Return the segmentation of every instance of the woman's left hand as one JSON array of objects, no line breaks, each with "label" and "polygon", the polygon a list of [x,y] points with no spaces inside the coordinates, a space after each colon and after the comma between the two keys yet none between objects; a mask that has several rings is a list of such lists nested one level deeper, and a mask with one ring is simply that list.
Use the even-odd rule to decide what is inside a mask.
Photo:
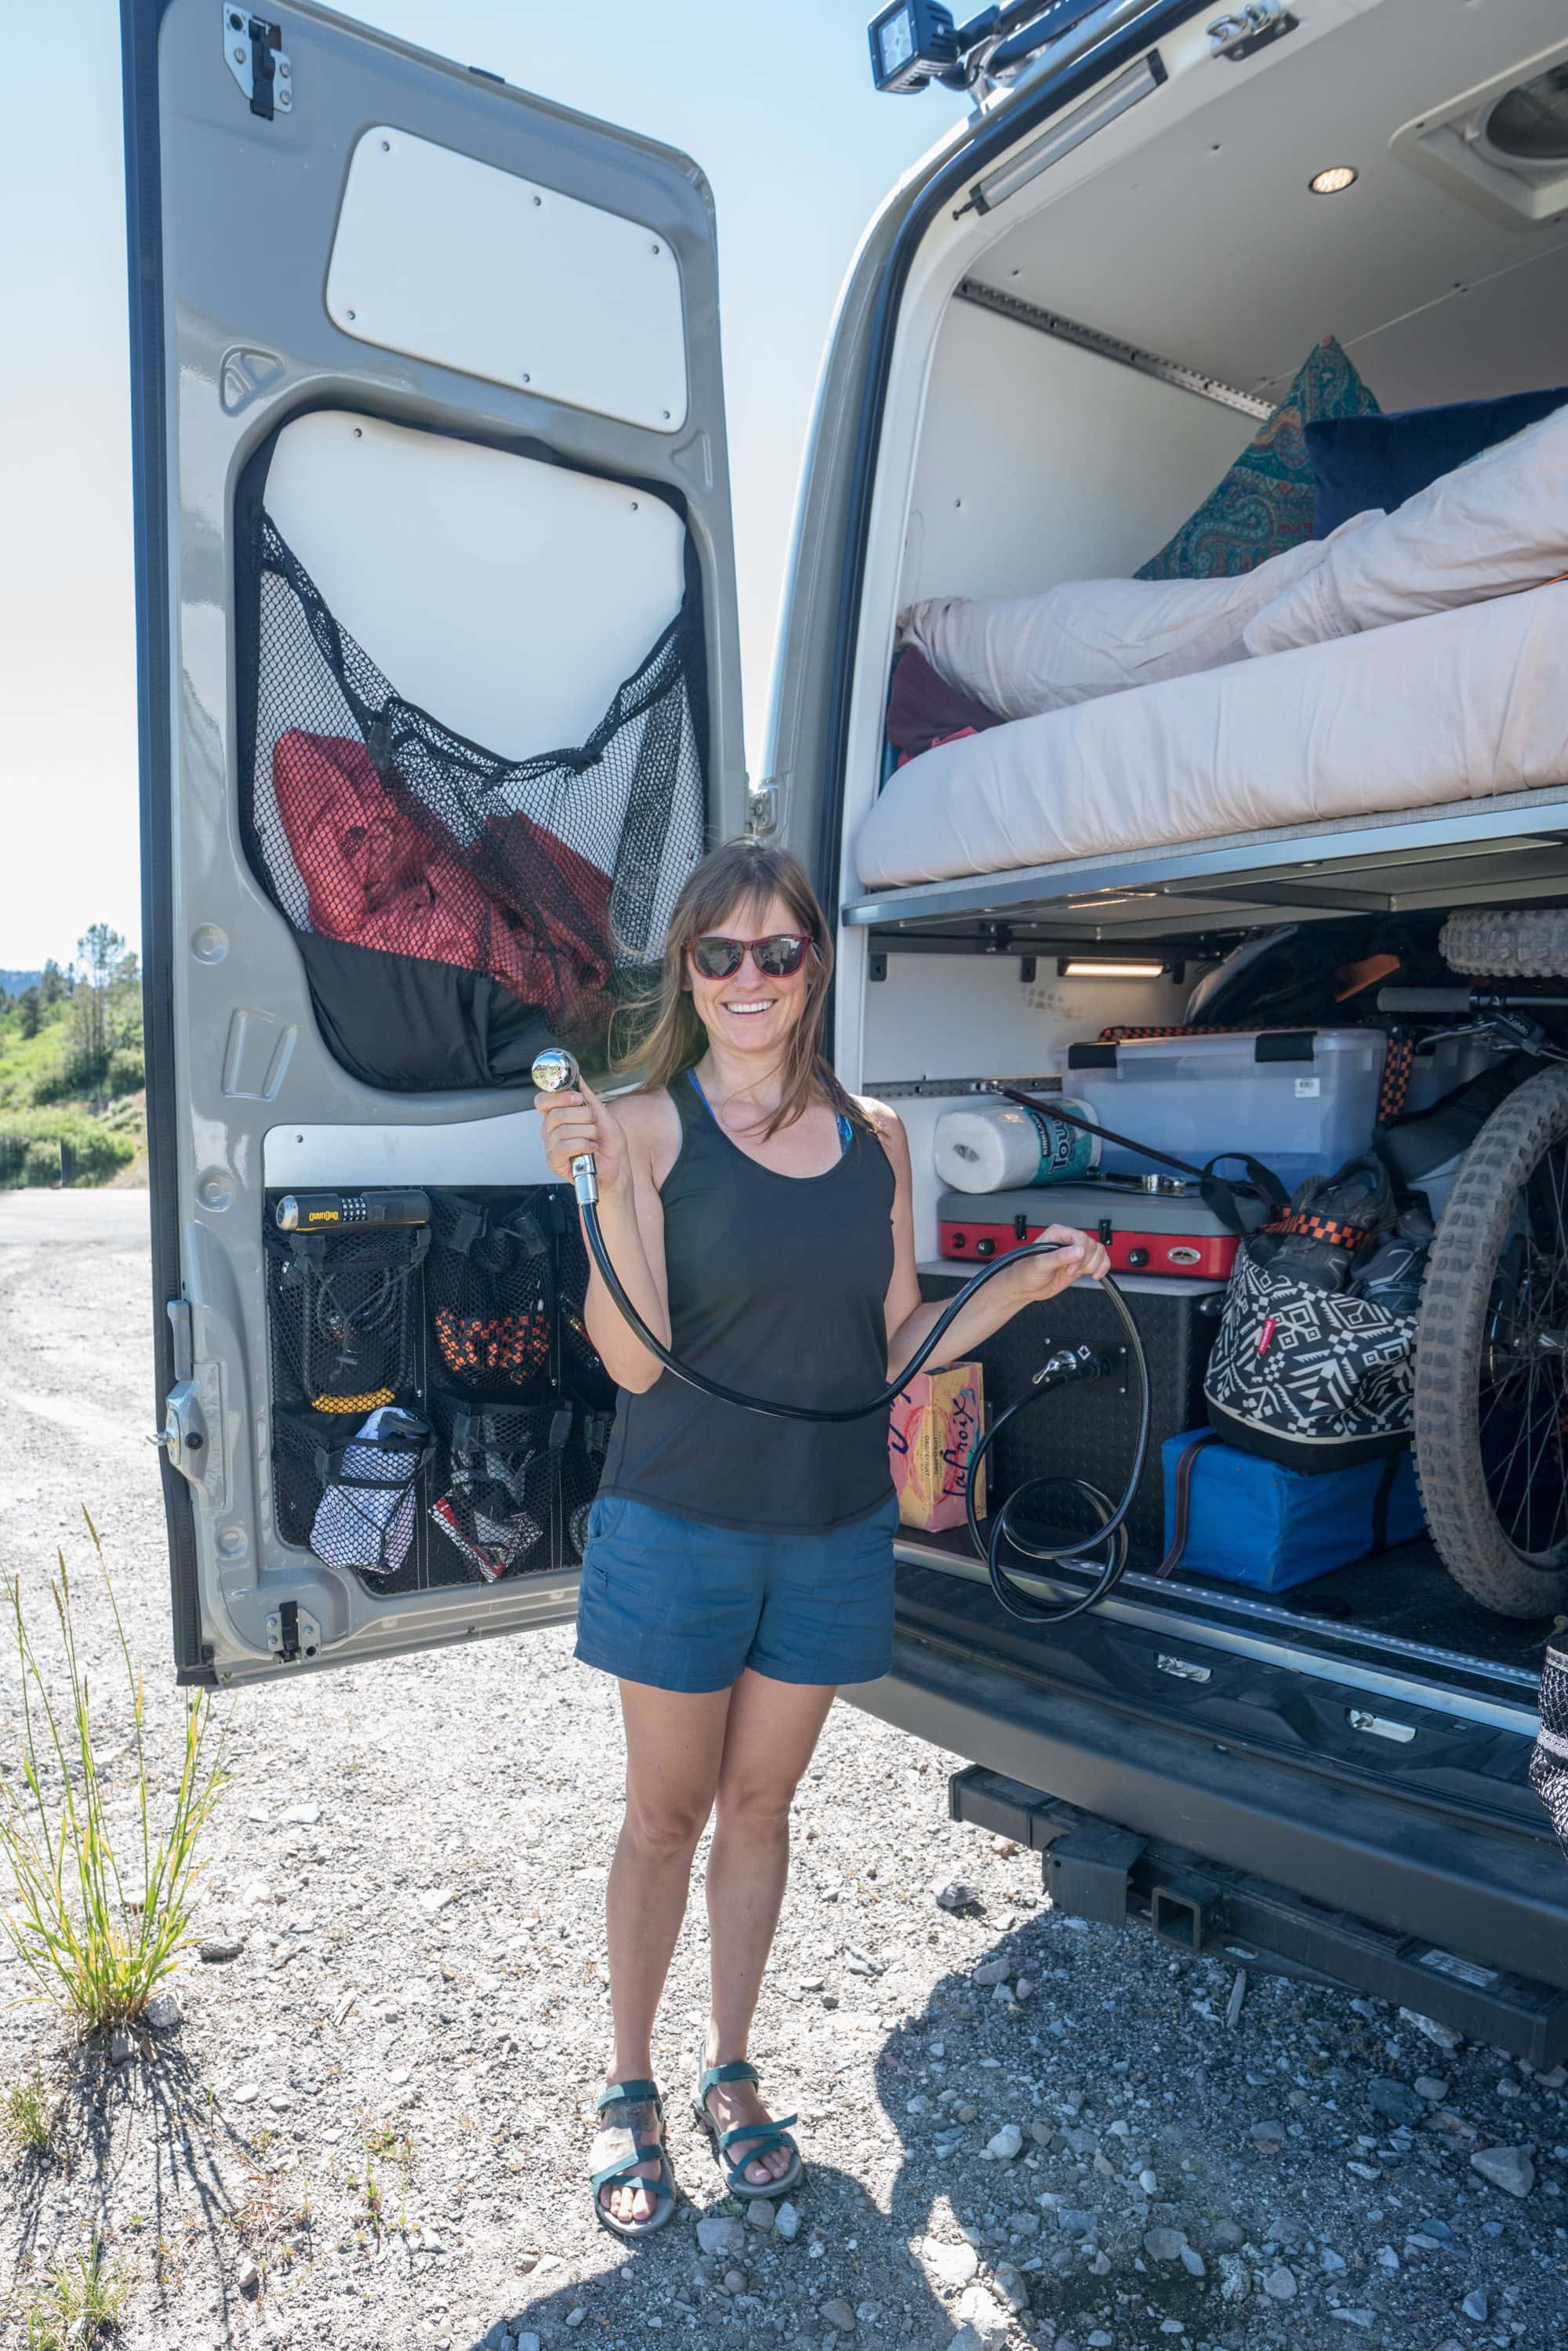
[{"label": "woman's left hand", "polygon": [[1050,1299],[1080,1279],[1100,1280],[1109,1270],[1108,1251],[1096,1238],[1085,1232],[1052,1224],[1036,1238],[1062,1245],[1053,1255],[1026,1258],[1012,1268],[1007,1280],[1014,1312],[1025,1304]]}]

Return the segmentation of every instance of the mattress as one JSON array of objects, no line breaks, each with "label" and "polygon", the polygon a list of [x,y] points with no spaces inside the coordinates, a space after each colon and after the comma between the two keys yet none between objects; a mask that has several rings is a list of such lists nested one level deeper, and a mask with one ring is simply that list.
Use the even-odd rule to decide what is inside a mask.
[{"label": "mattress", "polygon": [[894,773],[860,829],[855,853],[862,886],[878,890],[1296,824],[1408,810],[1568,781],[1568,581],[1104,696],[935,747]]}]

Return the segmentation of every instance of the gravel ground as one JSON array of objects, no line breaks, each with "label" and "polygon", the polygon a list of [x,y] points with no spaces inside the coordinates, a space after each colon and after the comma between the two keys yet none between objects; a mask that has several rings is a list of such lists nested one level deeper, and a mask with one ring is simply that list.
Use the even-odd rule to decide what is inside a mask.
[{"label": "gravel ground", "polygon": [[[681,2211],[661,2239],[632,2252],[593,2225],[584,2178],[592,2094],[608,2041],[599,1903],[617,1820],[618,1738],[610,1684],[573,1664],[561,1632],[282,1685],[220,1702],[235,1782],[215,1822],[202,1924],[239,1955],[179,1971],[180,2022],[134,2035],[129,2055],[73,2040],[41,2009],[0,2006],[0,2091],[37,2075],[57,2114],[49,2157],[4,2155],[0,2342],[20,2344],[53,2261],[100,2234],[131,2288],[119,2338],[141,2351],[209,2351],[234,2344],[518,2350],[584,2341],[641,2351],[655,2342],[1126,2351],[1175,2342],[1234,2351],[1544,2346],[1568,2341],[1568,2104],[1563,2088],[1479,2047],[1443,2045],[1380,2004],[1258,1978],[1237,2006],[1232,1972],[1051,1914],[1030,1857],[944,1819],[947,1757],[841,1706],[800,1801],[794,1879],[753,2050],[775,2100],[800,2110],[810,2179],[790,2207],[738,2214],[684,2110],[705,1987],[700,1902],[678,1948],[655,2062],[668,2095]],[[54,1544],[82,1564],[81,1502],[102,1530],[148,1684],[153,1750],[172,1757],[180,1708],[167,1672],[166,1589],[146,1389],[147,1269],[137,1202],[88,1219],[48,1203],[0,1214],[0,1543],[42,1630]],[[108,1750],[126,1727],[99,1597],[82,1581]],[[16,1770],[16,1672],[5,1659],[0,1761]],[[934,1890],[957,1878],[975,1898],[950,1910]],[[25,1988],[5,1966],[0,2002]]]}]

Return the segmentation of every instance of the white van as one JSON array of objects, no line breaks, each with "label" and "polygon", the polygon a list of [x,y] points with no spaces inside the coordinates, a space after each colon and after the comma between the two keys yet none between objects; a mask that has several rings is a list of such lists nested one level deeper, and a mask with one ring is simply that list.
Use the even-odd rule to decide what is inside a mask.
[{"label": "white van", "polygon": [[[1102,790],[1099,828],[1047,854],[1032,816],[1008,862],[1009,807],[964,799],[991,734],[891,773],[883,730],[900,611],[935,598],[1013,596],[1134,571],[1179,528],[1254,437],[1310,351],[1332,332],[1390,413],[1568,383],[1568,21],[1559,0],[1121,0],[1019,9],[962,40],[925,0],[882,8],[872,28],[882,78],[968,69],[975,109],[886,199],[852,265],[825,361],[800,499],[763,779],[744,776],[712,200],[695,163],[301,1],[268,17],[212,0],[128,0],[125,21],[156,1371],[179,1679],[225,1687],[566,1621],[574,1608],[578,1541],[613,1405],[580,1327],[584,1261],[569,1200],[547,1179],[527,1071],[535,1050],[656,957],[670,897],[704,841],[750,831],[801,854],[840,927],[833,1051],[846,1084],[897,1099],[915,1152],[919,1251],[934,1290],[963,1272],[940,1249],[935,1123],[985,1079],[1058,1077],[1101,1030],[1181,1024],[1193,978],[1264,925],[1568,902],[1568,740],[1480,772],[1466,729],[1461,781],[1337,745],[1361,799],[1304,798],[1287,705],[1254,814],[1157,839]],[[857,1701],[966,1757],[953,1808],[1035,1845],[1061,1907],[1377,1993],[1549,2066],[1568,2051],[1568,1879],[1527,1776],[1544,1625],[1478,1606],[1422,1541],[1286,1593],[1156,1573],[1146,1552],[1105,1606],[1052,1630],[1004,1615],[960,1531],[903,1544],[897,1666]],[[1119,1406],[1033,1415],[1038,1463],[1125,1474]],[[1191,1384],[1197,1283],[1132,1281],[1157,1381]],[[1025,1382],[1046,1338],[1093,1343],[1094,1297],[1018,1337]],[[983,871],[958,871],[951,840],[985,836]],[[1384,734],[1406,740],[1423,716],[1409,691]]]}]

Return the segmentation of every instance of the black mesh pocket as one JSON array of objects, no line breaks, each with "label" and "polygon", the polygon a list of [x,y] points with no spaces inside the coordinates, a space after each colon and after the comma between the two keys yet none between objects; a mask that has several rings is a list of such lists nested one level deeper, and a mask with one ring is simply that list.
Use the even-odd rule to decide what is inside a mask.
[{"label": "black mesh pocket", "polygon": [[434,1402],[439,1446],[430,1510],[431,1521],[463,1561],[486,1582],[550,1566],[550,1538],[560,1456],[570,1432],[570,1416],[567,1409],[437,1395]]},{"label": "black mesh pocket", "polygon": [[569,1562],[580,1562],[585,1546],[589,1514],[599,1488],[615,1417],[613,1411],[596,1408],[574,1398],[571,1405],[571,1426],[561,1457],[561,1489],[564,1540]]},{"label": "black mesh pocket", "polygon": [[431,1193],[431,1249],[426,1280],[433,1376],[474,1394],[537,1387],[549,1377],[555,1301],[550,1243],[544,1217],[548,1195],[542,1188],[501,1209],[450,1193]]},{"label": "black mesh pocket", "polygon": [[586,1052],[603,1043],[614,1006],[658,966],[674,897],[702,853],[705,816],[702,610],[695,576],[682,606],[580,746],[515,758],[487,750],[402,695],[331,611],[259,503],[261,485],[248,476],[241,495],[251,518],[241,562],[237,635],[242,831],[250,862],[297,937],[329,1050],[368,1084],[423,1091],[521,1082],[540,1043],[564,1036]]},{"label": "black mesh pocket", "polygon": [[280,1233],[269,1227],[266,1231],[269,1314],[275,1395],[306,1400],[321,1412],[364,1415],[419,1384],[420,1270],[431,1238],[426,1229],[407,1228],[350,1231],[332,1235]]},{"label": "black mesh pocket", "polygon": [[617,1384],[607,1370],[588,1332],[583,1311],[589,1280],[589,1259],[577,1217],[574,1213],[569,1217],[559,1243],[559,1275],[562,1381],[591,1405],[612,1410],[616,1402]]},{"label": "black mesh pocket", "polygon": [[430,1429],[421,1416],[391,1405],[378,1408],[349,1435],[332,1416],[283,1410],[276,1416],[273,1459],[278,1531],[286,1541],[305,1545],[325,1564],[371,1577],[378,1589],[399,1588],[417,1581],[416,1533],[419,1477],[433,1449]]}]

